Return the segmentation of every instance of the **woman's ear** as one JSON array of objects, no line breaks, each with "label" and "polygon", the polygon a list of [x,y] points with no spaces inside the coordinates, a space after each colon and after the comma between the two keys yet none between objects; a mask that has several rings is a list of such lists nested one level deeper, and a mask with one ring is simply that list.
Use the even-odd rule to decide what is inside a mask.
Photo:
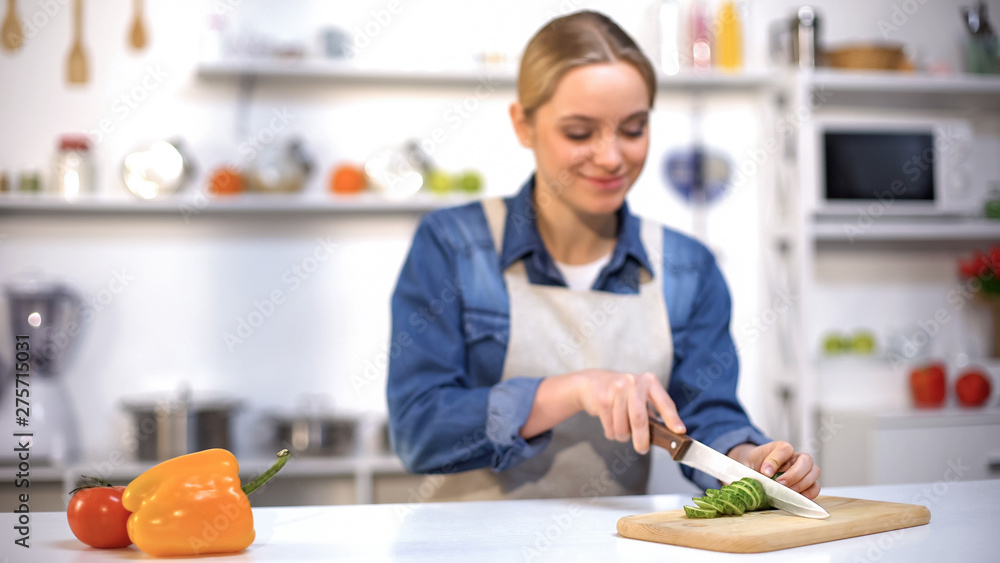
[{"label": "woman's ear", "polygon": [[518,102],[513,102],[510,106],[509,111],[510,117],[516,134],[522,146],[529,148],[533,148],[533,142],[534,136],[533,125],[526,116],[523,106]]}]

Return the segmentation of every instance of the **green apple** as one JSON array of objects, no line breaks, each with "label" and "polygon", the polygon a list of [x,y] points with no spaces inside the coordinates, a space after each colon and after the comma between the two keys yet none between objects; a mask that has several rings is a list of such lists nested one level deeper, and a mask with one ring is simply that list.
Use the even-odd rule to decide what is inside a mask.
[{"label": "green apple", "polygon": [[476,193],[482,190],[483,184],[482,176],[477,172],[473,170],[469,170],[460,174],[456,181],[456,186],[458,190],[468,193]]},{"label": "green apple", "polygon": [[875,336],[871,331],[865,330],[859,330],[853,334],[851,341],[851,350],[856,354],[869,355],[873,353],[875,349]]},{"label": "green apple", "polygon": [[839,333],[829,333],[824,337],[823,344],[823,350],[828,355],[837,355],[844,351],[843,340]]},{"label": "green apple", "polygon": [[444,194],[450,192],[452,188],[453,179],[451,174],[443,170],[435,169],[429,173],[427,180],[427,185],[430,191],[435,193]]}]

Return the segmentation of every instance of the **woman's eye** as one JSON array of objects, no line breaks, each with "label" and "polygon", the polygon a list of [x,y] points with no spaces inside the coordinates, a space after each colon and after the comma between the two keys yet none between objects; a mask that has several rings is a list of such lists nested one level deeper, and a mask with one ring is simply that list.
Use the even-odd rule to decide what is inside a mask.
[{"label": "woman's eye", "polygon": [[566,136],[568,138],[575,141],[582,141],[588,139],[591,135],[591,131],[565,131],[564,133]]},{"label": "woman's eye", "polygon": [[645,131],[645,126],[625,128],[620,132],[625,136],[631,138],[638,138],[644,135]]}]

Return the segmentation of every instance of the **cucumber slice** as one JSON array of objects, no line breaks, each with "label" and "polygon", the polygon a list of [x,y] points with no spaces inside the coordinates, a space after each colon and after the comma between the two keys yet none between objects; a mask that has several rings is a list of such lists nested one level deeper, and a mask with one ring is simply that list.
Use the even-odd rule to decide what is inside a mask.
[{"label": "cucumber slice", "polygon": [[726,515],[741,515],[745,512],[740,506],[726,498],[729,496],[723,493],[712,498],[712,500],[717,502],[723,506]]},{"label": "cucumber slice", "polygon": [[739,490],[746,498],[748,502],[748,510],[756,510],[760,505],[762,500],[754,487],[746,483],[738,481],[731,485],[734,489]]},{"label": "cucumber slice", "polygon": [[692,501],[700,507],[705,508],[710,508],[715,510],[721,514],[726,514],[726,509],[721,503],[717,502],[716,498],[702,497],[700,498],[694,498]]},{"label": "cucumber slice", "polygon": [[691,500],[700,508],[712,510],[719,511],[719,506],[710,499],[705,497],[696,497]]},{"label": "cucumber slice", "polygon": [[694,507],[685,505],[684,507],[685,515],[689,518],[713,518],[717,516],[717,511],[698,507]]},{"label": "cucumber slice", "polygon": [[726,490],[721,493],[722,498],[739,508],[741,512],[745,512],[747,509],[747,504],[741,493],[731,490]]},{"label": "cucumber slice", "polygon": [[719,493],[720,491],[716,489],[708,489],[706,490],[706,494],[705,496],[710,498],[713,497]]}]

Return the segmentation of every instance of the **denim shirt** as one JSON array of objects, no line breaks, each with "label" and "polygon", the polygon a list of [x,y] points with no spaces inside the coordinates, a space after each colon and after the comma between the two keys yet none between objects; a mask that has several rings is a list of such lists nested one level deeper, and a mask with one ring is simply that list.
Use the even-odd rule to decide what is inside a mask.
[{"label": "denim shirt", "polygon": [[[391,439],[395,450],[408,470],[417,473],[449,473],[488,467],[501,472],[541,452],[551,440],[551,430],[526,441],[518,434],[531,409],[541,378],[515,377],[500,381],[510,333],[509,303],[502,272],[515,261],[524,260],[530,283],[555,286],[566,286],[539,234],[532,201],[534,175],[515,196],[505,200],[508,211],[502,250],[497,253],[480,202],[429,213],[421,220],[392,297],[392,330],[387,391]],[[731,296],[713,255],[704,245],[669,228],[663,228],[663,285],[674,349],[672,372],[667,389],[690,436],[723,453],[742,443],[762,444],[771,441],[752,425],[736,397],[738,358],[729,330]],[[622,294],[637,293],[640,272],[653,272],[640,238],[640,221],[624,204],[619,211],[619,236],[611,258],[594,283],[593,290]],[[684,475],[703,488],[718,486],[716,479],[681,465]]]}]

